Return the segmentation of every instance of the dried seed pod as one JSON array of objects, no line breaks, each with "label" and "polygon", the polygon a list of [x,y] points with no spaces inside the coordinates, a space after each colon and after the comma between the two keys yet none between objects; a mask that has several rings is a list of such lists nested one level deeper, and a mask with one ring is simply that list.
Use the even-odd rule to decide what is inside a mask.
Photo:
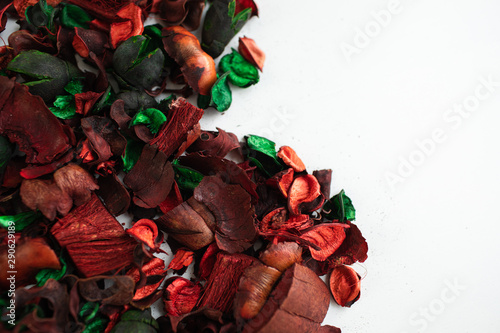
[{"label": "dried seed pod", "polygon": [[179,65],[184,76],[188,84],[192,87],[194,91],[204,95],[209,95],[211,89],[217,78],[215,64],[213,58],[203,51],[197,38],[183,27],[179,26],[167,27],[162,29],[163,43],[166,51]]},{"label": "dried seed pod", "polygon": [[263,264],[259,262],[255,262],[249,267],[245,271],[240,280],[238,290],[236,294],[234,303],[235,317],[247,320],[254,317],[258,314],[265,303],[275,283],[281,276],[282,272],[272,267]]},{"label": "dried seed pod", "polygon": [[295,264],[286,271],[259,314],[246,324],[243,328],[243,333],[257,332],[261,333],[294,332],[316,332],[319,328],[328,310],[330,299],[328,289],[323,281],[311,270],[299,264]]},{"label": "dried seed pod", "polygon": [[277,269],[282,272],[283,272],[295,263],[300,262],[302,254],[302,249],[297,243],[293,242],[283,242],[276,244],[271,244],[265,251],[260,254],[259,259],[265,264],[272,267]]},{"label": "dried seed pod", "polygon": [[335,268],[332,272],[330,276],[330,289],[335,301],[340,305],[344,307],[349,307],[353,304],[359,299],[360,295],[360,277],[354,269],[348,266],[343,265]]}]

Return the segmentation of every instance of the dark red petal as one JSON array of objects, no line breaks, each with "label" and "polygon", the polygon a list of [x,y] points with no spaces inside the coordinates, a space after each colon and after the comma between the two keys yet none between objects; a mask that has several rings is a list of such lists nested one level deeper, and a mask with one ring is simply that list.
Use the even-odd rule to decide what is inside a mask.
[{"label": "dark red petal", "polygon": [[188,266],[193,262],[194,258],[194,252],[183,249],[178,249],[175,254],[173,259],[172,260],[169,264],[167,268],[176,271],[183,269],[183,268]]},{"label": "dark red petal", "polygon": [[[137,301],[145,298],[149,296],[155,292],[160,285],[163,280],[165,273],[165,264],[163,260],[155,257],[141,267],[141,271],[145,274],[145,278],[153,276],[163,276],[163,278],[156,279],[154,283],[150,283],[146,282],[144,286],[136,290],[132,301]],[[139,269],[136,267],[127,272],[127,275],[133,278],[134,282],[136,283],[136,287],[140,280],[140,274]]]},{"label": "dark red petal", "polygon": [[175,316],[179,316],[185,314],[190,313],[200,298],[203,289],[200,284],[196,284],[182,277],[175,277],[167,281],[167,286],[165,290],[163,298],[165,309],[168,315]]},{"label": "dark red petal", "polygon": [[301,212],[301,204],[313,202],[321,195],[320,186],[317,180],[314,176],[310,175],[304,175],[296,178],[293,182],[289,189],[288,196],[288,207],[290,212],[295,215],[299,215]]},{"label": "dark red petal", "polygon": [[61,168],[54,173],[54,179],[58,187],[65,193],[71,197],[75,205],[79,206],[89,201],[91,198],[92,191],[99,188],[94,177],[78,165],[71,163]]},{"label": "dark red petal", "polygon": [[235,134],[227,132],[217,127],[218,132],[210,131],[202,131],[199,137],[188,150],[190,152],[200,152],[205,155],[223,158],[231,151],[240,147],[239,142]]},{"label": "dark red petal", "polygon": [[33,179],[31,180],[24,180],[21,185],[20,191],[20,195],[24,204],[33,210],[40,210],[45,217],[52,221],[55,219],[57,212],[63,216],[65,216],[69,212],[73,204],[73,201],[69,195],[61,190],[53,180]]},{"label": "dark red petal", "polygon": [[340,247],[346,236],[344,230],[347,226],[322,224],[309,229],[308,231],[301,235],[301,238],[306,240],[314,244],[321,249],[319,250],[309,247],[311,254],[313,258],[319,261],[324,261],[331,255]]}]

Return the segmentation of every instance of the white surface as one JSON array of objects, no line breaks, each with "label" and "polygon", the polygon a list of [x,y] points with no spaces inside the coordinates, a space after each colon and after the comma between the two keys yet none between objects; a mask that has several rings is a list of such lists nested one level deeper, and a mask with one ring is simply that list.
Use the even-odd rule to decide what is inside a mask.
[{"label": "white surface", "polygon": [[[263,1],[259,2],[260,18],[253,18],[240,33],[256,40],[267,56],[260,84],[246,89],[233,89],[233,105],[224,115],[210,110],[202,120],[202,128],[209,129],[222,128],[241,136],[249,133],[265,135],[279,145],[289,145],[297,151],[310,170],[328,168],[333,170],[332,193],[344,188],[357,209],[357,223],[369,243],[369,258],[362,267],[354,267],[361,273],[368,272],[362,283],[361,299],[349,309],[332,305],[325,322],[342,328],[342,332],[455,332],[500,332],[500,288],[498,284],[500,244],[497,240],[500,230],[498,213],[500,156],[498,152],[500,115],[500,3],[493,0],[487,1],[371,0]],[[397,175],[402,160],[419,158],[417,141],[429,140],[436,129],[446,138],[416,166],[393,187],[386,179],[388,174]],[[390,22],[363,45],[354,42],[358,29],[377,28],[372,12],[393,8]],[[475,110],[461,122],[447,110],[464,102],[473,102],[476,92],[485,97]],[[359,49],[348,62],[340,47],[346,43]],[[482,78],[489,78],[498,83],[489,91],[481,86]],[[449,288],[457,284],[463,289]]]}]

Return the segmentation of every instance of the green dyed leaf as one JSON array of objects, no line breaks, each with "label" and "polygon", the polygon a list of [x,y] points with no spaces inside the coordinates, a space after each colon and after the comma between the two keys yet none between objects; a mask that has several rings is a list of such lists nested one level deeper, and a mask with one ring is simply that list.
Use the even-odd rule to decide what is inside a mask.
[{"label": "green dyed leaf", "polygon": [[26,21],[30,24],[36,27],[45,27],[51,31],[54,26],[54,18],[57,11],[51,6],[47,4],[46,0],[40,0],[38,3],[32,6],[28,6],[25,11]]},{"label": "green dyed leaf", "polygon": [[228,80],[229,72],[227,72],[220,76],[213,86],[211,90],[211,100],[210,105],[216,108],[220,112],[226,111],[230,106],[232,102],[232,94],[229,85],[227,81]]},{"label": "green dyed leaf", "polygon": [[328,219],[334,220],[338,220],[342,222],[355,220],[355,209],[350,198],[345,194],[344,190],[341,190],[338,194],[329,199],[323,206],[323,216]]},{"label": "green dyed leaf", "polygon": [[230,82],[236,86],[245,88],[255,84],[259,82],[259,74],[257,68],[243,58],[243,56],[234,49],[232,49],[232,53],[226,55],[220,60],[219,67],[222,72],[229,72],[229,78]]},{"label": "green dyed leaf", "polygon": [[13,146],[5,137],[1,136],[0,137],[0,175],[3,171],[3,170],[11,159],[13,152]]},{"label": "green dyed leaf", "polygon": [[175,180],[181,190],[188,190],[192,191],[197,187],[203,178],[203,175],[197,171],[190,168],[179,165],[177,159],[172,163],[175,173]]},{"label": "green dyed leaf", "polygon": [[249,148],[258,151],[267,155],[273,158],[277,158],[276,146],[275,142],[272,141],[266,138],[255,135],[251,135],[247,137],[247,144]]},{"label": "green dyed leaf", "polygon": [[251,135],[246,138],[249,151],[248,158],[258,169],[262,171],[269,176],[271,176],[283,169],[282,165],[277,158],[277,154],[274,142],[266,138],[254,135]]},{"label": "green dyed leaf", "polygon": [[144,143],[137,141],[129,139],[127,143],[124,156],[122,156],[123,165],[123,171],[127,172],[127,173],[131,170],[138,160],[141,154],[144,144]]},{"label": "green dyed leaf", "polygon": [[197,106],[202,109],[206,109],[210,106],[211,96],[210,96],[199,94],[197,98]]},{"label": "green dyed leaf", "polygon": [[76,5],[66,4],[62,9],[59,15],[59,18],[62,25],[68,28],[80,27],[83,28],[88,29],[89,27],[88,23],[93,19],[86,11]]},{"label": "green dyed leaf", "polygon": [[76,105],[74,96],[70,95],[64,95],[60,96],[57,96],[54,102],[54,106],[49,108],[54,115],[58,118],[63,119],[68,119],[73,118],[76,114]]},{"label": "green dyed leaf", "polygon": [[18,232],[22,231],[26,227],[43,216],[38,212],[34,212],[30,211],[14,215],[10,215],[0,216],[0,226],[6,229],[10,226],[15,226],[15,231]]},{"label": "green dyed leaf", "polygon": [[103,332],[107,326],[109,319],[99,312],[99,303],[95,302],[86,302],[82,307],[78,314],[79,320],[85,324],[85,329],[81,332],[84,333]]},{"label": "green dyed leaf", "polygon": [[163,123],[167,120],[166,116],[162,112],[157,109],[153,108],[149,108],[144,110],[139,111],[134,117],[130,123],[129,127],[131,127],[139,124],[143,124],[147,126],[151,133],[156,134],[159,130]]},{"label": "green dyed leaf", "polygon": [[75,95],[83,92],[84,85],[81,79],[82,78],[73,78],[64,88],[65,91],[72,95]]},{"label": "green dyed leaf", "polygon": [[151,311],[148,307],[145,311],[134,310],[130,310],[126,312],[121,316],[120,321],[111,331],[111,333],[127,333],[131,332],[144,333],[157,333],[159,329],[159,326],[155,319],[151,316]]},{"label": "green dyed leaf", "polygon": [[62,266],[60,270],[52,269],[43,269],[37,273],[36,277],[35,277],[37,282],[37,286],[43,286],[46,282],[49,279],[60,280],[66,273],[67,269],[67,265],[64,259],[61,256],[60,261],[62,265]]},{"label": "green dyed leaf", "polygon": [[239,31],[238,26],[239,28],[238,24],[242,25],[243,24],[250,19],[252,12],[252,8],[247,8],[236,14],[238,15],[233,16],[231,24],[231,29]]}]

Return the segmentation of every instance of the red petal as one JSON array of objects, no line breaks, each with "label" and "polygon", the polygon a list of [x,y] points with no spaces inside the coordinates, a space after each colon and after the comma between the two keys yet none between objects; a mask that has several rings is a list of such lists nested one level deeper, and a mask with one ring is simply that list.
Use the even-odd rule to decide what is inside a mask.
[{"label": "red petal", "polygon": [[113,22],[110,27],[110,41],[113,48],[115,48],[122,42],[133,36],[140,35],[142,34],[144,29],[142,17],[142,12],[141,8],[134,4],[130,3],[118,11],[117,17],[123,21]]},{"label": "red petal", "polygon": [[330,278],[330,289],[335,301],[340,305],[344,307],[349,307],[355,302],[359,299],[360,293],[360,278],[354,269],[348,266],[337,266],[332,272]]},{"label": "red petal", "polygon": [[[165,264],[163,260],[155,257],[147,263],[143,265],[142,270],[146,277],[154,276],[155,275],[160,276],[165,274]],[[140,300],[147,297],[153,293],[160,285],[163,279],[156,282],[151,284],[147,284],[140,288],[136,290],[135,294],[133,298],[134,301]],[[140,273],[138,268],[133,268],[127,272],[127,275],[133,278],[136,284],[140,281]]]},{"label": "red petal", "polygon": [[173,259],[172,260],[169,264],[167,269],[172,269],[176,271],[188,266],[193,262],[194,258],[194,253],[195,252],[182,249],[179,249],[175,254]]},{"label": "red petal", "polygon": [[304,175],[296,178],[293,182],[289,190],[288,195],[288,207],[291,213],[295,215],[299,215],[301,210],[300,205],[304,203],[309,203],[314,201],[321,195],[320,186],[317,180],[314,176],[310,175]]},{"label": "red petal", "polygon": [[306,168],[305,164],[302,161],[291,147],[287,146],[282,146],[279,150],[277,154],[278,157],[282,159],[285,164],[291,167],[297,172],[301,172],[305,170]]},{"label": "red petal", "polygon": [[286,198],[288,195],[288,191],[293,181],[294,174],[294,170],[292,168],[288,168],[290,169],[284,170],[276,174],[271,178],[269,178],[266,182],[266,184],[278,189],[283,195]]},{"label": "red petal", "polygon": [[241,55],[249,62],[262,71],[265,59],[265,55],[263,51],[257,46],[254,40],[249,38],[244,37],[239,39],[239,43],[238,50]]},{"label": "red petal", "polygon": [[151,220],[147,219],[142,219],[136,222],[135,222],[132,228],[127,229],[126,232],[127,233],[148,246],[153,250],[157,250],[163,239],[163,235],[159,233],[157,225]]},{"label": "red petal", "polygon": [[202,286],[194,283],[182,277],[174,277],[166,288],[164,295],[164,303],[167,314],[174,316],[179,316],[191,312],[198,300],[202,292]]},{"label": "red petal", "polygon": [[309,230],[300,236],[301,238],[306,240],[318,246],[321,250],[317,250],[309,246],[310,251],[313,258],[319,261],[324,261],[331,255],[339,248],[346,237],[345,231],[344,230],[347,225],[343,226],[337,224],[333,225],[322,224],[314,227]]}]

